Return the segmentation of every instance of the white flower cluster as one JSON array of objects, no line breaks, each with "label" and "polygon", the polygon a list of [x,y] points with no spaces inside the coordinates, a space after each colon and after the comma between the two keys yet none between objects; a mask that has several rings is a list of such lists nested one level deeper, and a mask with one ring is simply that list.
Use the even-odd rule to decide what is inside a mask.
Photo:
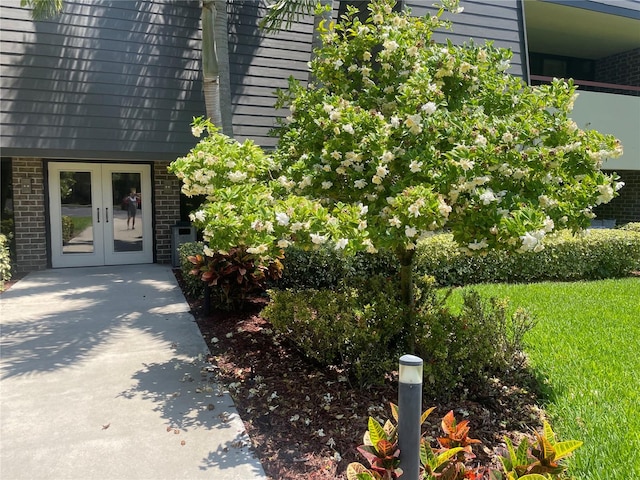
[{"label": "white flower cluster", "polygon": [[[423,238],[442,228],[453,227],[467,252],[483,252],[496,245],[526,251],[540,251],[544,237],[558,226],[574,225],[592,214],[592,205],[609,202],[622,185],[596,171],[604,161],[623,152],[619,142],[595,132],[584,132],[566,115],[574,95],[569,87],[524,88],[519,81],[506,74],[509,54],[490,45],[459,47],[423,43],[433,30],[446,24],[438,15],[419,20],[392,10],[390,0],[374,4],[370,22],[335,24],[324,35],[324,48],[309,65],[318,82],[305,88],[294,82],[282,107],[290,107],[290,122],[282,127],[279,145],[272,159],[256,146],[235,144],[217,133],[206,121],[193,121],[192,134],[205,137],[191,153],[172,164],[172,170],[182,181],[185,195],[207,195],[207,203],[189,216],[202,226],[214,252],[240,244],[264,258],[298,241],[314,248],[376,252],[378,248],[411,249]],[[495,111],[497,103],[513,110],[513,115]],[[455,0],[445,0],[452,11],[460,8]]]}]

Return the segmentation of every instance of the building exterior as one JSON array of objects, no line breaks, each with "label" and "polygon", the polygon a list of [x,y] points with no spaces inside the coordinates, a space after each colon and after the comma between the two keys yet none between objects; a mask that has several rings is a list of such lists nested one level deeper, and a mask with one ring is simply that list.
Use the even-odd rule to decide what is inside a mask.
[{"label": "building exterior", "polygon": [[[3,221],[12,211],[18,273],[47,268],[147,262],[170,263],[172,254],[172,228],[181,218],[178,178],[166,171],[170,161],[187,153],[196,141],[189,130],[193,116],[206,115],[202,90],[200,10],[199,0],[65,0],[63,14],[53,20],[34,22],[28,9],[20,8],[20,0],[9,0],[0,7],[1,51],[1,146],[3,189]],[[272,146],[276,140],[267,134],[274,125],[273,92],[277,87],[286,87],[290,74],[306,81],[313,29],[312,21],[296,24],[285,38],[281,35],[260,36],[257,23],[264,13],[264,2],[228,1],[231,90],[234,134],[241,140],[248,137],[265,146]],[[123,199],[134,189],[138,199],[135,228],[128,220],[128,207]]]},{"label": "building exterior", "polygon": [[[166,169],[169,163],[195,145],[189,127],[192,117],[206,114],[202,95],[200,5],[197,0],[66,0],[62,16],[45,22],[32,22],[29,10],[20,7],[20,0],[9,0],[0,8],[1,82],[2,215],[12,210],[18,272],[55,267],[155,262],[169,263],[172,253],[172,227],[181,219],[179,183]],[[640,0],[462,0],[463,13],[453,17],[455,27],[445,35],[456,43],[490,40],[497,46],[510,48],[514,54],[510,72],[534,83],[556,76],[574,77],[585,91],[576,104],[576,121],[620,137],[625,147],[625,157],[606,164],[605,168],[617,170],[627,184],[620,197],[597,212],[603,218],[612,218],[621,223],[640,219]],[[274,111],[275,89],[286,87],[289,75],[308,81],[307,63],[312,56],[313,18],[304,18],[287,31],[267,36],[257,25],[265,10],[266,0],[227,0],[231,104],[234,136],[241,141],[248,138],[269,149],[276,141],[269,134],[281,112]],[[416,15],[425,15],[431,2],[405,0],[401,3]],[[133,212],[124,200],[132,192],[139,199]],[[335,2],[334,16],[347,2]],[[131,228],[131,214],[136,214],[135,228]]]},{"label": "building exterior", "polygon": [[531,82],[535,84],[548,81],[552,77],[573,78],[578,87],[579,96],[572,115],[578,125],[614,135],[621,140],[625,151],[622,157],[605,162],[603,170],[617,172],[626,184],[614,201],[596,208],[597,220],[615,220],[619,224],[640,220],[640,0],[525,0],[524,4]]}]

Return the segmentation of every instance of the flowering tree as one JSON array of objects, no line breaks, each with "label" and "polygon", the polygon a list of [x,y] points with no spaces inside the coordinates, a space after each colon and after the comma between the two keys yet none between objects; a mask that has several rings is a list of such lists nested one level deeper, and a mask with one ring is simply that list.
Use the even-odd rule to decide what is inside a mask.
[{"label": "flowering tree", "polygon": [[323,43],[309,66],[316,83],[305,88],[292,78],[288,91],[280,93],[279,106],[289,106],[291,113],[279,130],[280,143],[271,155],[248,141],[242,145],[220,134],[210,122],[197,118],[192,126],[195,136],[206,135],[188,155],[175,161],[170,168],[184,181],[184,194],[207,194],[207,202],[191,217],[203,231],[212,252],[243,244],[266,261],[292,242],[313,246],[325,244],[347,252],[393,249],[402,263],[404,300],[411,306],[411,264],[417,241],[446,228],[466,252],[482,254],[490,249],[541,250],[543,237],[559,228],[582,229],[590,224],[593,206],[610,201],[623,184],[599,171],[603,160],[621,154],[622,148],[615,138],[579,128],[569,116],[576,96],[573,84],[558,80],[549,85],[529,88],[520,78],[507,74],[511,52],[488,45],[439,45],[430,40],[433,30],[450,26],[441,18],[445,9],[459,10],[456,1],[450,0],[433,16],[411,17],[409,12],[393,12],[393,0],[372,1],[368,20],[361,22],[352,8],[340,24],[320,25]]}]

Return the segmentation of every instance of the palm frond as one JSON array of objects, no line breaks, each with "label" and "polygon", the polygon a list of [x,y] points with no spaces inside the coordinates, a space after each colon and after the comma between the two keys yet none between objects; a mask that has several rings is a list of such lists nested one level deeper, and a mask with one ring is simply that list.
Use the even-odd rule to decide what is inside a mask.
[{"label": "palm frond", "polygon": [[49,19],[58,15],[62,12],[63,6],[63,0],[21,0],[21,7],[28,7],[32,8],[32,19],[37,21]]},{"label": "palm frond", "polygon": [[268,14],[260,21],[260,27],[267,32],[274,32],[290,28],[293,23],[298,21],[303,16],[313,14],[316,8],[317,0],[277,0],[268,6]]}]

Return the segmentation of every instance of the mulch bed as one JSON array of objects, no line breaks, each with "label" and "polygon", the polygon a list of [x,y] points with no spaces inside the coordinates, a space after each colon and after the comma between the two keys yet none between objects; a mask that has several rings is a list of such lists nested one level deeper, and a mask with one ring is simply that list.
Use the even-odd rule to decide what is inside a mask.
[{"label": "mulch bed", "polygon": [[[305,360],[287,340],[275,335],[269,322],[259,315],[267,300],[260,296],[251,300],[241,312],[214,311],[205,314],[200,300],[188,299],[199,328],[211,351],[209,360],[220,382],[231,392],[257,455],[269,477],[274,480],[304,479],[308,480],[346,479],[345,470],[351,461],[364,461],[355,448],[361,444],[369,415],[382,420],[390,417],[389,402],[397,403],[397,375],[392,371],[384,385],[360,389],[351,385],[345,375],[337,369],[320,368]],[[481,440],[483,444],[475,447],[478,463],[498,465],[496,454],[502,448],[505,435],[518,442],[525,436],[531,438],[532,431],[541,425],[542,411],[537,407],[535,394],[513,383],[496,379],[481,400],[462,399],[438,404],[424,395],[423,409],[436,405],[423,430],[435,446],[435,438],[441,434],[440,420],[450,410],[454,410],[457,419],[470,419],[470,436]],[[179,282],[181,272],[175,272]]]}]

